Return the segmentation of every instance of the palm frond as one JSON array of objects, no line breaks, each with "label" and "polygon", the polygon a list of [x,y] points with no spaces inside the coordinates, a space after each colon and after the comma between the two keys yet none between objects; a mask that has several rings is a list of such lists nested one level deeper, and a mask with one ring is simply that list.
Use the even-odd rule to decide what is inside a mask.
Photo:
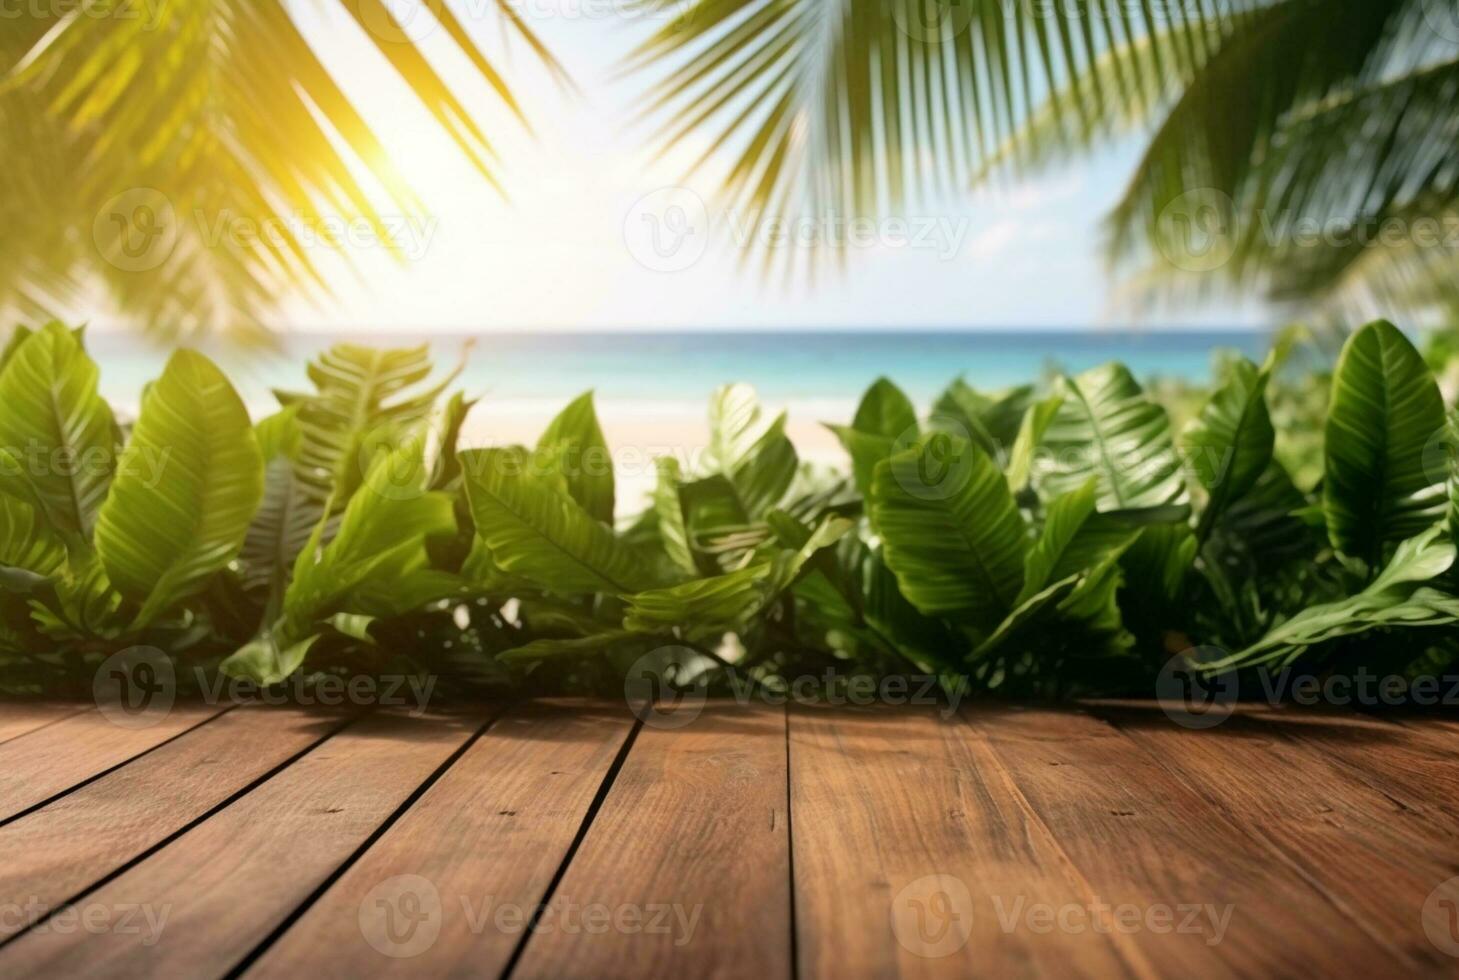
[{"label": "palm frond", "polygon": [[[39,236],[21,244],[40,269],[8,264],[0,275],[0,307],[49,301],[70,282],[100,278],[123,315],[169,338],[210,331],[259,332],[282,293],[328,294],[311,249],[329,238],[311,233],[329,215],[367,223],[388,250],[395,244],[376,200],[387,199],[402,216],[419,216],[422,207],[379,139],[310,46],[286,0],[184,0],[148,8],[144,17],[123,0],[103,0],[69,12],[25,20],[23,35],[5,45],[0,110],[5,142],[26,149],[8,155],[40,193],[21,203],[35,214],[26,227],[51,228],[65,243]],[[495,181],[493,152],[482,123],[450,89],[382,0],[352,0],[340,3],[486,180]],[[442,0],[427,0],[426,6],[516,119],[522,113],[504,80]],[[504,26],[523,38],[554,75],[562,71],[511,9],[501,9]]]}]

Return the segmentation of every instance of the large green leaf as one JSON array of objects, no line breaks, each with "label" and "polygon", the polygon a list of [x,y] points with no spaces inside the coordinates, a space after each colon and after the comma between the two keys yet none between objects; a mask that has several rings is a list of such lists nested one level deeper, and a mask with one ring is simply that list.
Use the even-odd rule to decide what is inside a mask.
[{"label": "large green leaf", "polygon": [[1344,347],[1334,377],[1325,433],[1326,457],[1323,502],[1330,540],[1337,549],[1366,563],[1371,573],[1382,566],[1387,548],[1416,534],[1440,517],[1444,503],[1444,473],[1430,471],[1424,450],[1445,428],[1443,400],[1427,365],[1404,334],[1390,323],[1378,320],[1351,336]]},{"label": "large green leaf", "polygon": [[883,540],[883,555],[909,601],[923,613],[961,618],[976,624],[993,625],[1012,607],[1022,587],[1024,557],[1028,549],[1026,527],[1001,471],[984,451],[957,437],[939,433],[924,438],[915,447],[897,454],[877,467],[870,502],[872,520]]},{"label": "large green leaf", "polygon": [[531,473],[529,455],[518,449],[488,449],[461,454],[467,491],[478,535],[500,568],[536,582],[540,588],[561,594],[634,593],[657,584],[650,564],[615,537],[613,531],[598,521],[553,482]]},{"label": "large green leaf", "polygon": [[678,568],[690,574],[697,574],[697,566],[692,549],[679,487],[681,470],[678,461],[672,457],[664,457],[657,460],[657,481],[653,498],[654,507],[658,522],[659,538],[666,553]]},{"label": "large green leaf", "polygon": [[629,608],[624,621],[625,628],[638,632],[661,632],[676,626],[692,639],[712,640],[726,631],[742,629],[777,596],[792,584],[808,563],[819,551],[832,545],[850,530],[850,522],[829,517],[795,550],[783,549],[752,565],[721,575],[664,588],[649,590],[627,597]]},{"label": "large green leaf", "polygon": [[741,508],[748,519],[758,519],[770,508],[779,503],[793,481],[798,463],[796,451],[784,432],[786,417],[784,413],[768,424],[763,421],[763,413],[753,388],[742,383],[719,388],[710,399],[710,438],[708,461],[713,470],[727,478],[738,496]]},{"label": "large green leaf", "polygon": [[570,495],[592,516],[603,523],[611,525],[614,519],[615,487],[612,459],[595,412],[592,393],[588,392],[574,400],[555,417],[539,439],[537,452],[544,465],[563,477]]},{"label": "large green leaf", "polygon": [[1026,555],[1024,582],[1017,602],[1023,603],[1052,584],[1073,575],[1083,574],[1121,554],[1136,540],[1144,526],[1155,523],[1173,523],[1185,519],[1184,507],[1166,507],[1144,511],[1098,512],[1096,482],[1092,477],[1083,487],[1056,499],[1049,505],[1041,533]]},{"label": "large green leaf", "polygon": [[436,399],[458,372],[459,368],[434,385],[422,387],[432,370],[428,346],[388,350],[341,344],[329,349],[307,367],[318,394],[300,398],[297,403],[301,438],[297,461],[298,477],[320,502],[333,497],[336,510],[342,508],[359,485],[374,461],[377,447],[366,442],[375,434],[408,431],[429,419]]},{"label": "large green leaf", "polygon": [[[23,339],[0,374],[0,447],[12,457],[35,502],[59,531],[89,538],[116,468],[117,435],[111,410],[97,393],[99,371],[72,332],[55,322]],[[158,461],[133,458],[133,462],[149,467]]]},{"label": "large green leaf", "polygon": [[997,460],[1001,460],[1015,442],[1023,418],[1033,398],[1033,387],[1022,386],[996,396],[987,395],[977,391],[959,377],[935,401],[930,422],[932,426],[973,441]]},{"label": "large green leaf", "polygon": [[1119,510],[1160,506],[1183,501],[1185,489],[1165,410],[1147,398],[1128,370],[1121,364],[1111,363],[1061,381],[1062,402],[1041,441],[1047,458],[1038,486],[1045,496],[1057,496],[1080,488],[1091,476],[1097,479],[1099,510]]},{"label": "large green leaf", "polygon": [[1354,636],[1379,628],[1411,628],[1444,626],[1459,622],[1459,598],[1427,585],[1453,567],[1457,552],[1444,525],[1438,525],[1398,545],[1390,562],[1362,592],[1344,599],[1306,608],[1275,628],[1254,645],[1234,655],[1201,666],[1205,671],[1215,672],[1270,663],[1279,667],[1290,663],[1310,647],[1337,639]]},{"label": "large green leaf", "polygon": [[793,445],[785,433],[786,416],[782,413],[746,451],[744,456],[727,474],[737,493],[747,515],[758,519],[782,500],[794,479],[798,463],[798,457]]},{"label": "large green leaf", "polygon": [[1272,459],[1275,433],[1265,399],[1265,393],[1271,374],[1271,364],[1259,369],[1249,361],[1242,359],[1233,363],[1225,383],[1214,392],[1199,414],[1186,428],[1180,444],[1188,466],[1209,497],[1199,519],[1197,537],[1204,540],[1226,509],[1254,486]]},{"label": "large green leaf", "polygon": [[918,423],[915,408],[905,393],[887,378],[881,376],[868,388],[858,405],[851,427],[859,432],[883,436],[894,440],[917,435]]},{"label": "large green leaf", "polygon": [[62,543],[34,508],[14,498],[0,494],[0,572],[7,568],[18,569],[40,576],[49,576],[60,571],[65,562],[66,555]]},{"label": "large green leaf", "polygon": [[1056,393],[1030,405],[1026,410],[1010,451],[1006,472],[1010,488],[1017,492],[1028,486],[1032,478],[1037,453],[1048,429],[1062,406],[1064,399],[1062,394]]},{"label": "large green leaf", "polygon": [[275,632],[279,648],[288,648],[310,635],[322,621],[340,612],[361,615],[387,615],[459,592],[461,582],[431,569],[426,539],[451,535],[456,529],[453,501],[447,494],[425,490],[430,474],[418,442],[379,456],[371,467],[362,488],[351,499],[339,521],[338,531],[327,546],[321,544],[327,521],[321,520],[296,562],[292,579],[284,598],[284,624]]},{"label": "large green leaf", "polygon": [[205,585],[207,578],[236,558],[263,494],[264,466],[255,435],[241,399],[221,371],[201,354],[181,350],[171,357],[162,376],[150,387],[106,501],[99,514],[95,534],[97,552],[113,584],[126,597],[142,604],[136,625],[144,625]]},{"label": "large green leaf", "polygon": [[880,378],[864,393],[850,427],[826,423],[826,427],[836,435],[851,458],[855,484],[863,497],[867,497],[876,465],[893,454],[900,439],[904,446],[912,443],[919,436],[918,423],[914,407],[905,394],[886,378]]}]

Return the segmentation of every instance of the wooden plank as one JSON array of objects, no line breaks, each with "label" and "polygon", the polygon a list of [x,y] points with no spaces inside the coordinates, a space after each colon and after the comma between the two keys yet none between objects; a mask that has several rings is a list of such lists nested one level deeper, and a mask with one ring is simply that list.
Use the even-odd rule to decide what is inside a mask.
[{"label": "wooden plank", "polygon": [[1405,969],[1421,976],[1451,963],[1426,940],[1422,930],[1423,901],[1438,884],[1450,877],[1455,834],[1369,785],[1331,755],[1306,742],[1303,735],[1314,728],[1273,713],[1228,718],[1217,731],[1189,732],[1150,710],[1099,708],[1094,711],[1148,751],[1149,755],[1247,831],[1254,842],[1270,851],[1273,859],[1319,891],[1339,915],[1384,948]]},{"label": "wooden plank", "polygon": [[[1090,895],[1110,904],[1198,911],[1190,930],[1139,928],[1119,939],[1136,948],[1157,973],[1175,975],[1200,962],[1202,975],[1385,974],[1402,965],[1314,885],[1274,858],[1273,852],[1171,773],[1120,730],[1079,711],[980,706],[963,714],[993,751],[990,759],[1026,801],[1030,815],[1056,840]],[[1182,737],[1221,739],[1222,735],[1181,730]]]},{"label": "wooden plank", "polygon": [[1138,957],[1129,961],[1109,935],[1005,929],[1000,915],[1017,918],[1020,900],[1064,906],[1086,899],[1057,844],[990,759],[989,747],[956,718],[913,709],[870,711],[791,709],[789,732],[798,975],[803,978],[855,976],[1114,976],[1147,973]]},{"label": "wooden plank", "polygon": [[0,823],[93,777],[119,765],[220,714],[225,709],[214,706],[179,706],[163,714],[150,717],[145,727],[128,727],[116,724],[108,714],[93,709],[54,722],[0,744]]},{"label": "wooden plank", "polygon": [[77,714],[86,709],[84,705],[48,702],[0,702],[0,744],[71,715]]},{"label": "wooden plank", "polygon": [[[221,977],[234,967],[335,873],[479,728],[483,719],[431,718],[375,714],[345,729],[254,790],[168,845],[0,949],[0,975],[111,975]],[[102,923],[89,931],[77,923]]]},{"label": "wooden plank", "polygon": [[[502,973],[521,937],[493,926],[495,906],[534,908],[542,900],[633,726],[633,717],[622,707],[607,709],[562,703],[521,707],[495,723],[433,786],[250,967],[246,977],[490,976]],[[431,917],[408,933],[401,918],[408,904]]]},{"label": "wooden plank", "polygon": [[749,977],[772,980],[791,976],[791,906],[787,812],[785,710],[710,703],[689,724],[672,729],[645,722],[598,813],[549,902],[539,927],[531,932],[512,977]]},{"label": "wooden plank", "polygon": [[0,918],[0,940],[7,937],[141,855],[296,754],[304,751],[344,724],[345,716],[251,707],[229,712],[46,806],[0,828],[0,908],[25,908],[25,915]]}]

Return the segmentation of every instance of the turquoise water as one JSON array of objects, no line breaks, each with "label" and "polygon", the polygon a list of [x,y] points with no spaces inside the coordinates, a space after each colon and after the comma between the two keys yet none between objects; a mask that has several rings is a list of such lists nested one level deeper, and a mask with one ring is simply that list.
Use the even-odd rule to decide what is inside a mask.
[{"label": "turquoise water", "polygon": [[[1035,379],[1054,367],[1075,372],[1114,359],[1123,360],[1140,378],[1163,376],[1194,380],[1207,379],[1215,349],[1237,350],[1259,358],[1267,346],[1267,335],[1255,332],[1133,331],[1032,331],[902,332],[496,334],[436,336],[362,335],[359,342],[381,345],[431,343],[441,364],[455,361],[469,338],[472,348],[458,386],[473,395],[484,395],[498,403],[557,403],[592,388],[600,401],[660,413],[682,405],[699,411],[712,388],[734,380],[753,383],[766,401],[780,404],[845,405],[880,375],[891,377],[916,401],[926,405],[951,378],[961,375],[977,387],[994,389]],[[233,377],[247,401],[258,410],[269,406],[271,388],[303,386],[305,360],[343,337],[295,334],[285,338],[282,354],[245,356],[210,351]],[[142,385],[160,371],[166,354],[131,337],[93,336],[90,346],[102,369],[104,394],[123,405],[136,405]]]}]

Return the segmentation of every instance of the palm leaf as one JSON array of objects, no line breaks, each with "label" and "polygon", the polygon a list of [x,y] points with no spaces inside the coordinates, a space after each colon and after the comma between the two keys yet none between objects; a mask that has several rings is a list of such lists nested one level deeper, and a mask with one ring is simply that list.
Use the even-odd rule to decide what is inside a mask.
[{"label": "palm leaf", "polygon": [[[28,145],[26,168],[57,167],[21,179],[47,192],[26,196],[27,207],[45,214],[28,225],[86,230],[96,245],[59,242],[55,231],[28,242],[32,260],[0,271],[0,302],[21,297],[44,307],[68,294],[70,280],[102,278],[119,311],[154,332],[179,337],[207,330],[255,338],[286,292],[329,293],[310,249],[326,214],[367,224],[387,249],[399,251],[379,201],[382,191],[397,214],[419,221],[423,210],[373,131],[299,31],[294,10],[282,0],[180,0],[117,16],[52,12],[29,18],[3,52],[10,75],[0,100],[0,117],[9,145]],[[327,5],[348,15],[486,180],[496,181],[493,152],[476,114],[449,87],[381,0],[353,0]],[[445,4],[426,3],[452,43],[520,121],[520,112],[500,74]],[[503,3],[496,6],[504,31],[521,37],[555,76],[561,72],[516,13]],[[228,223],[241,219],[264,234],[236,236]],[[130,221],[139,206],[149,209],[145,221]]]}]

